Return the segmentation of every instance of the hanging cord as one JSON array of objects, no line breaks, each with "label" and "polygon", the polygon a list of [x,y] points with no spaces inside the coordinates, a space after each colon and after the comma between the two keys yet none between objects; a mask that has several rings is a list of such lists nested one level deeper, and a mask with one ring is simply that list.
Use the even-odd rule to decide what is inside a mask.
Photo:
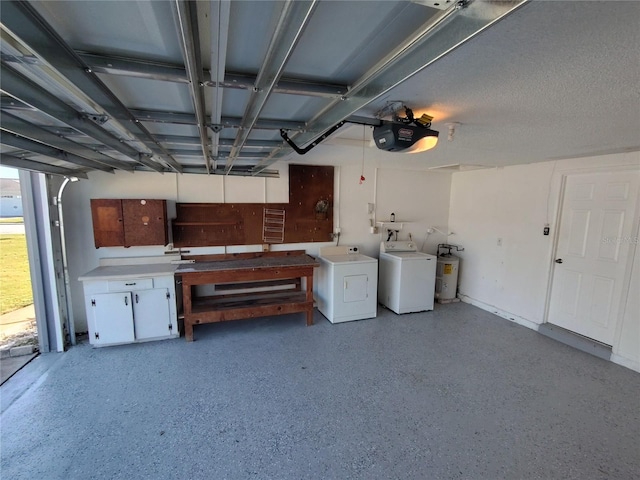
[{"label": "hanging cord", "polygon": [[363,129],[362,148],[362,161],[361,174],[359,182],[360,186],[366,180],[364,176],[364,171],[365,151],[365,143],[366,125],[363,125]]}]

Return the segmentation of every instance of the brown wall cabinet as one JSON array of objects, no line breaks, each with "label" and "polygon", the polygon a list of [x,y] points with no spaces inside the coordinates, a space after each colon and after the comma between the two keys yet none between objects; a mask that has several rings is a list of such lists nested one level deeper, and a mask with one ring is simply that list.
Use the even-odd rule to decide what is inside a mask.
[{"label": "brown wall cabinet", "polygon": [[95,247],[120,246],[128,247],[134,246],[165,245],[169,243],[168,232],[166,200],[134,199],[91,199],[91,207],[93,224]]}]

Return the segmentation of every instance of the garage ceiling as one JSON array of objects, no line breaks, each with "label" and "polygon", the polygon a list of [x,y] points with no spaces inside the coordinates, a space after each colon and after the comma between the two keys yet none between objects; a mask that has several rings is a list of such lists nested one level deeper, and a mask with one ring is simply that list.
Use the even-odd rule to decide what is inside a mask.
[{"label": "garage ceiling", "polygon": [[[390,105],[407,104],[418,116],[425,112],[434,117],[432,128],[441,132],[437,148],[414,156],[377,151],[400,167],[431,168],[450,164],[496,166],[640,150],[640,2],[559,1],[555,2],[418,0],[410,1],[102,1],[1,2],[2,164],[60,175],[86,176],[89,171],[139,170],[209,174],[277,176],[272,164],[280,160],[304,163],[308,157],[298,155],[281,139],[281,128],[301,147],[308,146],[334,125],[348,121],[317,148],[326,159],[334,149],[349,146],[372,148],[370,127],[388,119]],[[452,141],[446,140],[452,124],[455,129]]]}]

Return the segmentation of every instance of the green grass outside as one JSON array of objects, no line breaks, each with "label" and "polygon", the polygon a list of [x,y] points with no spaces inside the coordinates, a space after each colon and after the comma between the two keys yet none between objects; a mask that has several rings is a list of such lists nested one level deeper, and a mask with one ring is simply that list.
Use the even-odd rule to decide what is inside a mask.
[{"label": "green grass outside", "polygon": [[15,310],[33,303],[32,293],[25,235],[10,235],[0,235],[0,315]]},{"label": "green grass outside", "polygon": [[0,224],[8,224],[23,223],[23,217],[9,217],[5,218],[0,218]]}]

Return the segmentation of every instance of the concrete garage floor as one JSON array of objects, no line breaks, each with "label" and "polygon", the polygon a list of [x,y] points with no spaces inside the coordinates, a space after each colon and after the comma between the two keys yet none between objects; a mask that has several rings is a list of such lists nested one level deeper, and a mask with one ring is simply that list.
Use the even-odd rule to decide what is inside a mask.
[{"label": "concrete garage floor", "polygon": [[398,316],[381,308],[376,319],[333,325],[316,312],[316,326],[305,328],[303,314],[196,327],[194,344],[183,339],[97,349],[82,344],[63,354],[41,355],[2,386],[2,478],[13,479],[433,479],[637,479],[640,471],[640,375],[463,303],[437,306],[434,312]]}]

